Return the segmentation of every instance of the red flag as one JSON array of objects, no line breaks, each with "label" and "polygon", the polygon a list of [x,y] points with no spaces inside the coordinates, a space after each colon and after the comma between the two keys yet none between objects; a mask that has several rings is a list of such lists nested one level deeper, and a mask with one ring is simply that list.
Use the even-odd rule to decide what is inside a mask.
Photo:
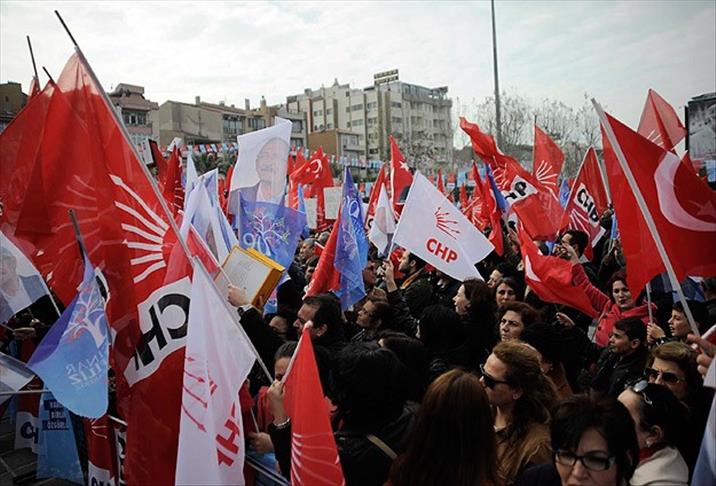
[{"label": "red flag", "polygon": [[328,157],[323,152],[321,146],[305,163],[297,162],[297,166],[289,179],[296,184],[304,184],[304,197],[308,198],[317,197],[317,225],[319,230],[330,225],[325,218],[325,202],[323,189],[329,187],[333,187],[333,179]]},{"label": "red flag", "polygon": [[516,213],[529,235],[535,239],[552,239],[558,230],[562,212],[557,197],[530,174],[514,159],[502,153],[497,147],[492,137],[483,133],[478,126],[461,118],[460,127],[470,136],[474,150],[492,170],[495,183],[512,210]]},{"label": "red flag", "polygon": [[[373,218],[375,214],[375,210],[378,202],[380,191],[381,186],[386,183],[385,166],[381,166],[381,167],[376,179],[371,189],[371,192],[369,198],[368,207],[366,213],[366,227],[370,227],[369,223]],[[385,189],[388,189],[387,185]]]},{"label": "red flag", "polygon": [[398,216],[402,210],[403,205],[400,201],[403,192],[405,188],[410,186],[413,180],[413,176],[410,171],[400,150],[392,135],[389,136],[391,150],[390,171],[390,191],[394,210]]},{"label": "red flag", "polygon": [[[635,296],[655,276],[666,270],[657,250],[655,242],[615,153],[615,149],[621,151],[652,217],[661,240],[679,281],[683,280],[687,275],[702,276],[716,275],[716,194],[690,170],[684,166],[676,155],[651,142],[606,113],[605,119],[609,126],[602,129],[606,170],[612,192],[613,203],[621,233],[622,246],[627,265],[628,286]],[[609,127],[613,132],[618,147],[613,146],[606,135]]]},{"label": "red flag", "polygon": [[296,486],[307,485],[343,485],[345,481],[330,420],[328,405],[321,386],[310,333],[310,328],[305,326],[285,381],[285,401],[287,414],[291,420],[291,484]]},{"label": "red flag", "polygon": [[468,198],[467,193],[466,186],[464,183],[460,188],[459,196],[459,200],[461,208],[466,208],[468,204]]},{"label": "red flag", "polygon": [[445,190],[442,173],[441,174],[441,169],[438,169],[437,180],[437,189],[443,194],[445,194]]},{"label": "red flag", "polygon": [[597,316],[597,312],[593,308],[590,300],[582,288],[574,286],[572,282],[572,262],[558,257],[541,255],[533,242],[520,224],[518,228],[518,234],[525,273],[525,281],[541,300],[552,303],[567,305],[593,318]]},{"label": "red flag", "polygon": [[[340,287],[340,272],[336,269],[334,264],[339,230],[340,225],[336,224],[332,228],[329,238],[321,252],[318,263],[307,288],[306,295],[310,296],[338,290]],[[340,211],[339,209],[338,219],[340,222]]]},{"label": "red flag", "polygon": [[[113,333],[111,365],[116,372],[120,413],[129,423],[126,462],[128,482],[135,484],[172,481],[174,476],[183,364],[183,351],[190,292],[191,265],[177,242],[177,235],[151,181],[124,136],[111,108],[80,56],[76,54],[71,57],[57,81],[45,114],[38,113],[43,123],[36,133],[29,132],[36,123],[30,111],[23,111],[0,136],[0,163],[3,175],[0,182],[0,199],[5,203],[8,227],[15,236],[33,243],[39,251],[32,256],[34,264],[48,280],[55,293],[67,304],[75,295],[83,267],[67,209],[74,209],[91,262],[102,271],[109,288],[107,314]],[[39,95],[28,105],[33,107],[44,99],[45,95]],[[28,175],[34,184],[32,191],[27,191]],[[15,180],[16,186],[7,185],[5,180]]]},{"label": "red flag", "polygon": [[169,158],[166,162],[166,169],[163,173],[159,175],[158,183],[162,193],[169,207],[175,216],[183,209],[184,203],[184,190],[181,181],[181,158],[179,154],[179,149],[175,146]]},{"label": "red flag", "polygon": [[602,214],[608,207],[608,201],[605,187],[603,182],[595,149],[591,146],[586,153],[576,179],[572,186],[562,219],[562,228],[576,229],[584,232],[589,236],[590,246],[593,247],[605,231],[600,225],[600,218]]},{"label": "red flag", "polygon": [[559,195],[558,178],[564,162],[564,155],[554,141],[535,124],[534,127],[535,134],[534,138],[532,175],[545,187],[551,191],[557,199]]},{"label": "red flag", "polygon": [[[475,163],[473,163],[473,172],[467,175],[475,181],[475,187],[471,197],[467,203],[462,208],[463,213],[480,231],[484,231],[490,220],[490,214],[487,213],[486,199],[483,193],[483,186]],[[463,205],[462,198],[463,187],[461,190],[461,206]]]},{"label": "red flag", "polygon": [[685,137],[687,132],[673,107],[667,102],[653,89],[649,89],[648,94],[641,117],[638,128],[638,133],[663,149],[669,151],[674,151],[674,147]]},{"label": "red flag", "polygon": [[164,180],[166,177],[166,173],[168,169],[167,165],[167,161],[160,150],[158,144],[153,140],[149,140],[150,149],[154,163],[157,168],[157,180],[160,181]]},{"label": "red flag", "polygon": [[114,431],[109,421],[108,415],[105,415],[98,419],[83,418],[87,448],[88,472],[87,483],[91,485],[109,485],[114,484],[117,477],[115,460]]}]

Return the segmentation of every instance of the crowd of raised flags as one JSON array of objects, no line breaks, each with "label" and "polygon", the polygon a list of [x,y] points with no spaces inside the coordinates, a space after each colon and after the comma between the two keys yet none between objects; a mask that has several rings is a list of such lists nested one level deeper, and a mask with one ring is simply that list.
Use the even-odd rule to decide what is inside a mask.
[{"label": "crowd of raised flags", "polygon": [[[459,121],[482,165],[474,164],[469,177],[461,174],[458,201],[446,190],[440,170],[435,185],[421,173],[412,171],[392,136],[390,162],[344,163],[339,199],[329,192],[337,186],[329,157],[320,150],[287,155],[290,126],[274,125],[234,144],[168,147],[168,158],[152,143],[150,151],[158,174],[155,182],[134,150],[81,51],[69,59],[61,75],[41,89],[35,84],[28,104],[0,136],[2,252],[14,257],[19,274],[28,281],[23,299],[2,298],[1,322],[48,294],[64,309],[25,362],[0,355],[0,367],[14,371],[0,382],[3,391],[17,391],[27,385],[33,372],[49,391],[35,401],[34,444],[40,456],[38,475],[82,482],[70,414],[84,417],[90,484],[124,483],[233,484],[243,480],[248,407],[240,392],[258,355],[224,293],[213,281],[234,245],[256,249],[288,269],[300,242],[311,231],[331,231],[305,295],[333,292],[340,300],[342,310],[349,310],[366,296],[363,275],[371,242],[382,256],[402,247],[457,281],[482,277],[475,265],[493,252],[501,256],[505,250],[503,222],[514,221],[527,283],[542,301],[569,306],[596,317],[587,295],[573,286],[570,262],[541,252],[535,241],[554,242],[564,228],[584,230],[593,246],[605,234],[599,217],[611,207],[616,215],[631,290],[643,289],[654,277],[666,273],[675,289],[687,276],[716,276],[716,229],[713,191],[695,174],[687,156],[679,158],[673,149],[686,134],[673,109],[652,90],[637,132],[600,110],[604,146],[602,167],[594,147],[589,148],[574,180],[560,179],[564,156],[548,135],[535,126],[534,161],[532,172],[498,148],[493,138],[465,119]],[[305,327],[285,383],[287,415],[292,419],[293,445],[290,477],[294,484],[341,484],[343,477],[308,331]],[[267,136],[286,140],[284,155],[270,161],[283,185],[276,200],[262,183],[258,159]],[[223,178],[216,169],[198,175],[191,154],[239,149],[239,161]],[[349,167],[380,168],[365,205]],[[110,367],[120,422],[107,416]],[[18,443],[23,446],[23,416],[18,413]],[[705,440],[705,460],[716,458]],[[68,212],[71,208],[76,216],[76,229]],[[468,195],[466,179],[475,183]]]}]

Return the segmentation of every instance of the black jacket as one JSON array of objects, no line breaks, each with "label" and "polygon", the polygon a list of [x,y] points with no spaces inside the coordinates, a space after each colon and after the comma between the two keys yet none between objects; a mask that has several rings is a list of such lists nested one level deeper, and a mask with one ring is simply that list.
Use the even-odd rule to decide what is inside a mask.
[{"label": "black jacket", "polygon": [[[392,461],[381,449],[370,441],[367,437],[370,431],[352,429],[347,427],[334,432],[338,452],[347,486],[382,486],[387,479]],[[397,454],[401,454],[406,450],[408,442],[415,420],[415,411],[410,408],[406,407],[397,419],[386,424],[372,433],[382,441]],[[278,430],[271,423],[269,430],[277,460],[284,476],[290,477],[291,433],[291,426]]]},{"label": "black jacket", "polygon": [[429,276],[425,270],[421,269],[417,277],[407,286],[400,290],[403,296],[412,316],[419,319],[425,307],[433,304],[433,288]]},{"label": "black jacket", "polygon": [[631,382],[643,376],[644,369],[647,357],[647,349],[642,346],[641,348],[629,355],[623,358],[613,353],[607,347],[602,353],[597,363],[597,372],[592,381],[591,387],[595,390],[616,398]]}]

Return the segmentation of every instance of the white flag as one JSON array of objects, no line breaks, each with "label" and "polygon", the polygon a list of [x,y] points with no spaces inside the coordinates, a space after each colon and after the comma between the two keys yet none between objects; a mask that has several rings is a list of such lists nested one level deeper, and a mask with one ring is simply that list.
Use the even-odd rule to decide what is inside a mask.
[{"label": "white flag", "polygon": [[418,256],[442,272],[460,281],[470,278],[482,278],[474,265],[485,258],[494,248],[484,235],[441,193],[420,173],[416,173],[392,241]]},{"label": "white flag", "polygon": [[195,260],[187,334],[182,403],[175,484],[184,485],[209,484],[213,485],[244,484],[243,470],[245,451],[245,437],[241,416],[239,391],[254,363],[255,357],[250,344],[237,325],[238,315],[230,309],[214,287],[209,276],[201,264]]},{"label": "white flag", "polygon": [[198,184],[198,176],[195,165],[193,159],[191,150],[187,152],[186,171],[185,192],[186,196],[184,202],[184,210],[187,211],[188,201],[188,197],[192,191],[194,187]]},{"label": "white flag", "polygon": [[384,255],[387,251],[392,239],[396,226],[394,213],[384,185],[381,184],[378,201],[376,206],[375,213],[368,236],[369,240],[377,247],[380,255]]},{"label": "white flag", "polygon": [[45,295],[51,294],[40,274],[30,261],[12,241],[0,232],[0,323],[4,323],[15,314],[28,307]]}]

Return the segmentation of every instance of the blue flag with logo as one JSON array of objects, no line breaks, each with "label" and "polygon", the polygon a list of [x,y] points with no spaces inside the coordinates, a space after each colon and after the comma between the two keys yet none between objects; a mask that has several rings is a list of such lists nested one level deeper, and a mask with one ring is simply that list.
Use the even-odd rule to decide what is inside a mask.
[{"label": "blue flag with logo", "polygon": [[77,295],[42,340],[27,364],[43,381],[60,403],[77,415],[90,418],[98,418],[106,413],[108,404],[108,356],[109,334],[103,301],[92,264],[84,257],[84,276]]},{"label": "blue flag with logo", "polygon": [[84,478],[80,463],[71,419],[68,410],[59,403],[51,393],[43,393],[40,400],[38,436],[37,478],[61,478],[84,485]]},{"label": "blue flag with logo", "polygon": [[364,225],[362,202],[351,175],[350,169],[346,167],[342,195],[342,202],[334,263],[336,268],[341,273],[339,294],[342,309],[346,310],[365,296],[365,291],[362,272],[366,265],[369,245]]},{"label": "blue flag with logo", "polygon": [[281,204],[265,202],[252,202],[241,198],[239,213],[239,245],[245,249],[252,248],[262,253],[286,268],[288,268],[292,262],[299,239],[306,224],[306,215]]},{"label": "blue flag with logo", "polygon": [[[303,190],[301,184],[298,184],[297,191],[298,207],[298,211],[301,213],[306,214],[305,200],[303,194]],[[303,229],[302,236],[306,238],[310,236],[310,229],[307,222]]]},{"label": "blue flag with logo", "polygon": [[559,197],[559,201],[562,208],[565,208],[567,204],[569,199],[570,189],[569,184],[567,179],[563,179],[560,188]]}]

